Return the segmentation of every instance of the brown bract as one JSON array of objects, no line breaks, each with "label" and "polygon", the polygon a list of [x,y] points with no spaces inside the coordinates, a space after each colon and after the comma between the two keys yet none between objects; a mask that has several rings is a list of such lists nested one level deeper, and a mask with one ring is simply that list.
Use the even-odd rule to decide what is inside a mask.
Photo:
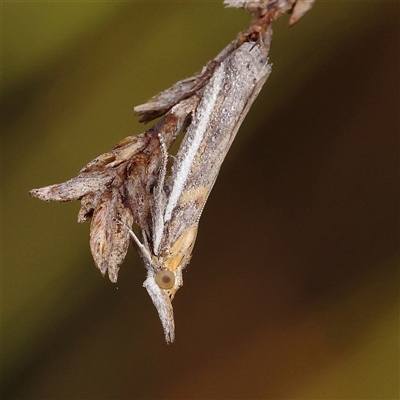
[{"label": "brown bract", "polygon": [[81,200],[81,206],[78,216],[78,222],[83,222],[91,218],[90,241],[90,247],[96,265],[104,275],[108,271],[109,278],[113,282],[117,281],[119,265],[123,262],[127,252],[129,243],[129,232],[124,226],[131,228],[134,223],[149,236],[149,212],[152,202],[152,190],[158,176],[161,161],[160,136],[168,149],[172,144],[179,132],[185,125],[186,118],[191,109],[185,102],[180,106],[172,110],[156,125],[140,135],[127,137],[118,143],[112,150],[97,157],[87,164],[79,173],[77,177],[62,183],[31,190],[29,194],[34,197],[47,201],[65,201]]}]

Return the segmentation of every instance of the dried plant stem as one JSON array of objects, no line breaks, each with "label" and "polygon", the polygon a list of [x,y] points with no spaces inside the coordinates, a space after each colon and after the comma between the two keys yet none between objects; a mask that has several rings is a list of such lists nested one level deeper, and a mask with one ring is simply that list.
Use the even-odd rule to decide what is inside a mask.
[{"label": "dried plant stem", "polygon": [[[272,35],[271,23],[282,14],[293,9],[291,23],[295,22],[313,2],[309,0],[275,0],[241,1],[226,0],[225,5],[233,7],[243,7],[254,16],[250,26],[242,32],[194,77],[181,81],[134,109],[144,123],[163,115],[157,124],[142,134],[125,138],[110,151],[94,159],[81,170],[77,177],[63,183],[29,191],[32,196],[48,201],[62,201],[81,200],[81,208],[78,215],[79,223],[91,218],[90,246],[95,263],[103,274],[107,272],[112,283],[117,281],[119,267],[126,255],[130,237],[134,241],[147,269],[147,279],[143,283],[159,313],[167,343],[173,342],[175,335],[172,300],[176,292],[183,285],[182,271],[189,262],[196,237],[199,219],[224,159],[242,122],[270,73],[271,68],[267,61]],[[168,167],[168,150],[180,132],[184,136],[178,152],[172,163],[172,168]],[[134,223],[141,230],[139,239],[131,229]]]}]

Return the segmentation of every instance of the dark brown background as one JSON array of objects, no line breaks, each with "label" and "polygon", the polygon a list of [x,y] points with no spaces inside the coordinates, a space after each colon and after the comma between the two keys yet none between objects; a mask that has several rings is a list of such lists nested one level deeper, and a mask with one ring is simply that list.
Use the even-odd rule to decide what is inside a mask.
[{"label": "dark brown background", "polygon": [[3,76],[2,289],[3,299],[2,366],[4,399],[148,399],[176,398],[221,399],[393,399],[399,397],[399,281],[398,277],[399,225],[398,143],[399,125],[399,5],[395,2],[318,3],[295,27],[287,29],[288,17],[277,21],[271,54],[273,72],[245,122],[224,165],[203,214],[193,258],[184,275],[185,283],[174,300],[177,331],[176,343],[166,346],[156,311],[142,286],[146,271],[132,248],[116,285],[101,277],[91,259],[88,242],[89,225],[76,225],[79,203],[45,203],[28,197],[27,190],[72,178],[90,159],[106,151],[124,137],[144,130],[130,110],[176,81],[191,75],[223,48],[250,19],[243,10],[225,10],[220,1],[188,3],[61,3],[3,3]]}]

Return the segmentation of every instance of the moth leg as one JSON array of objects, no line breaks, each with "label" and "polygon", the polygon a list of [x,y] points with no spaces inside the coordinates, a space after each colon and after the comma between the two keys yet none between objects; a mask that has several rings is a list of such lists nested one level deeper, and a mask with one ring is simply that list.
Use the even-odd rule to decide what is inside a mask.
[{"label": "moth leg", "polygon": [[150,253],[146,247],[140,241],[136,235],[131,228],[122,222],[116,219],[115,220],[115,221],[127,230],[130,236],[136,244],[137,245],[139,250],[146,262],[145,263],[146,268],[150,269],[151,261],[151,257]]}]

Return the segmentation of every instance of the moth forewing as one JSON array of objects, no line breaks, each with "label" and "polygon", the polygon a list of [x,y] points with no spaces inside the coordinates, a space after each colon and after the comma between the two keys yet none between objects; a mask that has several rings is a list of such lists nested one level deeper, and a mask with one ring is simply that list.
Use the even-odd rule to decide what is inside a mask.
[{"label": "moth forewing", "polygon": [[189,226],[173,244],[169,247],[164,247],[164,252],[161,256],[164,268],[166,268],[171,271],[175,272],[179,269],[181,269],[188,264],[197,234],[197,224],[192,225],[194,226]]},{"label": "moth forewing", "polygon": [[[153,247],[150,266],[147,278],[144,284],[160,316],[167,342],[173,341],[174,333],[173,311],[171,301],[176,292],[182,284],[182,271],[190,259],[196,236],[200,216],[224,159],[244,118],[270,72],[270,66],[266,63],[270,43],[260,38],[259,43],[244,43],[229,56],[216,68],[212,77],[200,95],[201,99],[176,156],[169,176],[165,176],[166,166],[162,167],[153,197],[156,202],[151,211],[157,214],[152,216],[153,224],[150,241]],[[164,281],[172,286],[164,288]],[[171,275],[175,279],[170,283]]]},{"label": "moth forewing", "polygon": [[163,245],[172,247],[174,241],[178,239],[184,230],[198,222],[206,201],[226,155],[239,128],[240,123],[244,118],[251,104],[254,100],[270,72],[270,67],[267,63],[267,51],[264,44],[244,43],[217,68],[212,78],[205,88],[201,102],[182,142],[174,163],[172,167],[172,189],[165,208],[164,221],[166,228],[170,232],[170,236],[164,240]]},{"label": "moth forewing", "polygon": [[[158,179],[153,189],[153,203],[151,209],[151,217],[152,221],[151,234],[151,242],[153,254],[158,255],[160,250],[161,242],[164,236],[164,214],[166,201],[165,186],[166,179],[168,158],[169,157],[167,147],[164,142],[162,134],[159,134],[160,148],[162,155],[162,164],[158,173]],[[174,115],[178,115],[181,122],[178,126],[178,131],[185,131],[187,127],[186,122],[195,110],[199,102],[199,97],[194,95],[189,98],[182,101],[176,105],[171,109],[170,113]]]}]

